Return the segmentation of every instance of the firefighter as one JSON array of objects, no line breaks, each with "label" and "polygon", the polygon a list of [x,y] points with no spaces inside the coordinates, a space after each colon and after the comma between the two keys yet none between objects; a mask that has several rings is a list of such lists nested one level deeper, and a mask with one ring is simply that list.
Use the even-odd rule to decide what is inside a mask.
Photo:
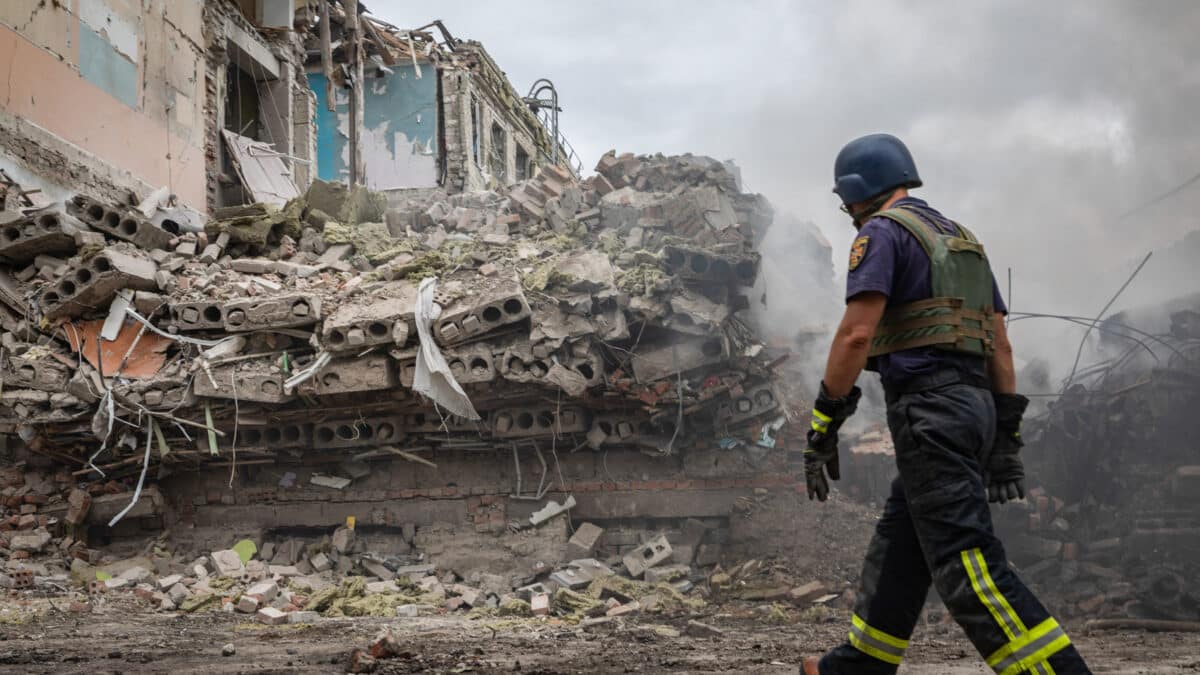
[{"label": "firefighter", "polygon": [[858,231],[850,251],[845,312],[833,342],[812,417],[804,458],[808,498],[827,499],[830,479],[839,479],[837,430],[855,410],[862,391],[854,384],[863,368],[880,373],[899,470],[866,554],[848,640],[819,659],[810,656],[803,664],[803,675],[896,673],[931,585],[990,667],[1002,675],[1090,672],[1064,630],[1009,567],[1005,553],[993,530],[988,502],[1025,498],[1019,423],[1029,400],[1016,393],[1012,354],[1003,319],[1007,309],[999,293],[982,245],[971,232],[907,192],[923,184],[907,147],[893,135],[873,134],[849,142],[835,158],[835,191]]}]

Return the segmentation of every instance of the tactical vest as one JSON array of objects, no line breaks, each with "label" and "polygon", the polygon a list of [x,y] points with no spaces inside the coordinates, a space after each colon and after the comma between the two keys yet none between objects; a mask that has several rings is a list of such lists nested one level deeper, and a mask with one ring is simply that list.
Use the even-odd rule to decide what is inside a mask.
[{"label": "tactical vest", "polygon": [[957,352],[986,357],[993,353],[993,279],[984,248],[965,227],[957,226],[961,236],[943,233],[926,222],[912,208],[895,207],[876,214],[900,225],[917,239],[930,260],[932,297],[887,309],[879,324],[869,353],[872,357],[901,350],[930,346]]}]

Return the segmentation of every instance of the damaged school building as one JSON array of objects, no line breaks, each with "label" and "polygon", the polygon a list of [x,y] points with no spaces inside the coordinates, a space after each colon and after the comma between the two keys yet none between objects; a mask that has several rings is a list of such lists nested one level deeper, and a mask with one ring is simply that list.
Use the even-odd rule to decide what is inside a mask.
[{"label": "damaged school building", "polygon": [[[803,508],[803,410],[814,383],[784,369],[822,330],[786,336],[762,314],[761,247],[774,218],[766,198],[744,191],[736,166],[704,157],[606,153],[587,176],[558,125],[562,105],[549,79],[520,94],[480,43],[457,38],[438,20],[415,30],[389,25],[352,0],[78,0],[0,5],[0,63],[20,64],[0,84],[0,545],[3,585],[28,588],[48,578],[86,582],[91,593],[134,588],[164,611],[231,604],[270,623],[311,619],[313,612],[416,612],[427,605],[617,616],[658,605],[686,606],[721,589],[749,600],[852,604],[851,578],[786,584],[753,559],[800,546],[789,514]],[[1129,597],[1086,595],[1121,571],[1071,527],[1089,501],[1043,486],[1019,517],[1032,533],[1039,572],[1092,582],[1069,600],[1083,610],[1124,607]],[[871,431],[850,446],[847,492],[870,501],[889,452]],[[829,245],[797,225],[805,251],[788,259],[799,279],[831,277]],[[1191,487],[1197,473],[1180,467],[1174,480]],[[1089,411],[1099,405],[1093,396],[1074,397]],[[1161,569],[1169,583],[1187,570]],[[247,585],[240,597],[224,579]]]},{"label": "damaged school building", "polygon": [[[4,5],[0,56],[22,64],[3,85],[0,119],[3,225],[0,235],[3,371],[0,416],[5,442],[3,553],[14,563],[54,552],[64,567],[107,562],[119,548],[168,531],[179,551],[212,552],[249,538],[265,561],[306,572],[362,570],[358,553],[376,550],[392,569],[413,564],[539,582],[563,559],[622,559],[629,572],[665,561],[713,565],[738,544],[734,515],[797,483],[796,460],[776,438],[786,415],[772,372],[787,354],[766,348],[740,315],[760,272],[756,245],[773,218],[765,198],[742,191],[736,167],[706,157],[606,155],[588,178],[558,127],[559,100],[546,79],[521,96],[479,43],[457,39],[440,22],[408,31],[373,18],[353,2],[97,2]],[[329,535],[350,527],[359,547],[330,546]]]}]

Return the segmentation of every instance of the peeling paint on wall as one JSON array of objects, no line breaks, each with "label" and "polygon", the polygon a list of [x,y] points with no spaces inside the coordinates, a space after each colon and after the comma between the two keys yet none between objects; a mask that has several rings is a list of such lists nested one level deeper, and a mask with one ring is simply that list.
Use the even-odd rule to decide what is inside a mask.
[{"label": "peeling paint on wall", "polygon": [[[432,63],[420,64],[421,77],[417,78],[411,67],[397,68],[395,72],[369,80],[370,86],[364,93],[363,156],[367,185],[373,189],[432,187],[438,185],[437,128],[437,77]],[[317,161],[319,177],[324,180],[345,180],[348,174],[348,90],[335,90],[336,113],[330,113],[325,106],[324,77],[322,73],[309,73],[309,85],[317,97]]]},{"label": "peeling paint on wall", "polygon": [[140,27],[139,22],[131,21],[131,18],[138,17],[137,13],[130,13],[128,18],[112,8],[106,0],[79,0],[79,16],[86,27],[90,27],[94,32],[132,63],[137,63]]},{"label": "peeling paint on wall", "polygon": [[80,25],[80,74],[87,80],[115,98],[133,109],[137,109],[139,100],[137,66],[122,55],[115,47],[84,23]]}]

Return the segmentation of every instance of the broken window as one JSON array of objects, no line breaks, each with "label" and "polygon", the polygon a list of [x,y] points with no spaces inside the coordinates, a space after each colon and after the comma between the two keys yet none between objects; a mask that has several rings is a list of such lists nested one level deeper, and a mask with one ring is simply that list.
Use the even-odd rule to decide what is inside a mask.
[{"label": "broken window", "polygon": [[[273,151],[285,157],[291,152],[288,135],[290,105],[287,82],[280,77],[281,65],[260,37],[234,25],[227,27],[226,51],[228,58],[225,67],[224,105],[221,112],[223,129],[244,138],[245,142],[260,141],[270,145],[259,149],[257,155],[263,157]],[[238,205],[255,201],[239,179],[240,174],[227,148],[219,144],[220,187],[217,200],[218,206]],[[291,180],[289,165],[284,162],[285,180]]]},{"label": "broken window", "polygon": [[530,156],[523,146],[517,143],[515,154],[515,181],[523,181],[529,179],[531,176]]},{"label": "broken window", "polygon": [[476,97],[472,95],[470,101],[470,108],[471,130],[472,137],[471,141],[472,153],[472,158],[476,165],[482,167],[480,152],[480,131],[479,127],[480,119],[479,103]]},{"label": "broken window", "polygon": [[489,171],[501,183],[507,182],[506,160],[507,148],[507,132],[497,122],[491,124],[489,163]]}]

